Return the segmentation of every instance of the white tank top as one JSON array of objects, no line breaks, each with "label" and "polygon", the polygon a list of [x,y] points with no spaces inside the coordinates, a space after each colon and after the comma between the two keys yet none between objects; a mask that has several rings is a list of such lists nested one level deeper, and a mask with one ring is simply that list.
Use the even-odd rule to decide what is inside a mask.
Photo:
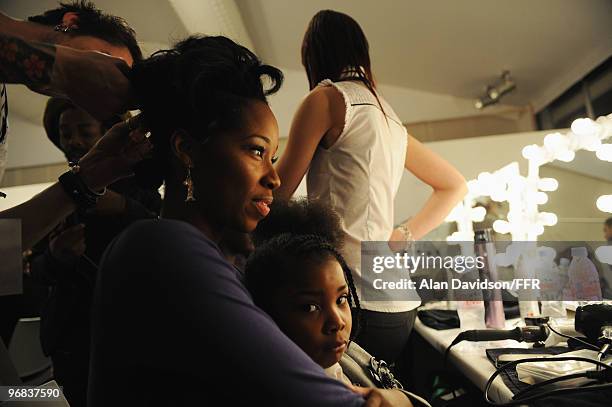
[{"label": "white tank top", "polygon": [[[334,208],[343,219],[343,230],[345,237],[345,245],[342,253],[349,266],[353,271],[358,292],[361,292],[361,241],[387,241],[393,231],[394,201],[404,169],[407,146],[407,131],[389,104],[379,95],[379,99],[384,109],[384,114],[375,97],[362,83],[355,81],[334,82],[325,79],[318,86],[334,86],[343,96],[346,106],[345,122],[343,130],[334,144],[328,149],[319,146],[310,165],[307,177],[308,199],[318,199]],[[416,308],[421,301],[367,301],[361,300],[361,308],[381,312],[403,312]]]}]

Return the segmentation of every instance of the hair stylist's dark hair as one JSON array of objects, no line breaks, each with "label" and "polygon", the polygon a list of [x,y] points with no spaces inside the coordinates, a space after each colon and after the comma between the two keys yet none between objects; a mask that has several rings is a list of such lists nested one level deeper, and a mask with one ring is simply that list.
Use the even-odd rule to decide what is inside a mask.
[{"label": "hair stylist's dark hair", "polygon": [[[172,49],[158,51],[149,58],[135,65],[130,72],[130,78],[141,107],[145,126],[151,130],[151,138],[154,145],[154,158],[158,163],[157,168],[163,172],[162,176],[167,176],[170,162],[170,137],[175,130],[182,129],[189,133],[192,137],[202,141],[220,132],[241,128],[243,124],[243,109],[254,100],[267,103],[266,96],[275,93],[281,86],[284,77],[278,68],[262,64],[258,57],[246,48],[223,36],[192,36],[176,44]],[[271,87],[264,89],[263,80],[266,76]]]},{"label": "hair stylist's dark hair", "polygon": [[605,219],[605,224],[607,227],[611,227],[612,229],[612,217]]},{"label": "hair stylist's dark hair", "polygon": [[104,13],[95,7],[94,3],[86,1],[75,1],[71,3],[60,3],[60,7],[47,11],[40,15],[28,17],[29,21],[41,24],[54,26],[62,23],[63,16],[67,13],[73,12],[78,14],[79,17],[77,27],[70,30],[67,34],[78,36],[90,36],[98,38],[117,46],[126,46],[135,62],[142,59],[142,53],[137,43],[134,30],[129,26],[125,20],[119,17]]}]

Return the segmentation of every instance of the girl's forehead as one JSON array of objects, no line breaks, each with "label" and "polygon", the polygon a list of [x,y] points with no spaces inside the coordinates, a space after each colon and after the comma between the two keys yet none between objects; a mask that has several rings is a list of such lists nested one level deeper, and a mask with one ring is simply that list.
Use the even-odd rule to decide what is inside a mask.
[{"label": "girl's forehead", "polygon": [[302,287],[324,287],[341,285],[346,283],[343,270],[341,266],[335,258],[319,258],[314,261],[305,261],[299,262],[293,270],[287,271],[292,274],[290,279],[293,284]]}]

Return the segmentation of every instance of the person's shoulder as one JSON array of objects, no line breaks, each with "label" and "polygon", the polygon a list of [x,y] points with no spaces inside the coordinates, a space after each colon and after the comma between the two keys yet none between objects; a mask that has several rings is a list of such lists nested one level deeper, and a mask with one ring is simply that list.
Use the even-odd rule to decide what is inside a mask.
[{"label": "person's shoulder", "polygon": [[180,275],[185,275],[204,268],[225,270],[229,266],[219,267],[224,261],[217,245],[196,228],[188,223],[182,221],[162,219],[148,219],[134,222],[110,244],[105,253],[101,266],[105,274],[122,275],[129,271],[129,275],[138,276],[143,274],[153,275],[157,273],[167,274],[167,270],[172,270]]},{"label": "person's shoulder", "polygon": [[[327,86],[319,85],[310,91],[304,99],[303,104],[307,106],[315,106],[327,111],[333,106],[338,105],[344,108],[343,92],[335,86]],[[335,85],[331,81],[330,84]]]},{"label": "person's shoulder", "polygon": [[306,98],[325,98],[329,99],[334,97],[338,93],[337,84],[331,81],[322,81],[319,85],[312,89]]},{"label": "person's shoulder", "polygon": [[200,231],[189,223],[183,221],[166,219],[149,219],[133,222],[121,235],[115,244],[137,250],[145,247],[151,254],[158,250],[166,251],[174,247],[179,248],[187,245],[191,245],[196,242],[201,246],[209,247],[214,250],[217,246]]}]

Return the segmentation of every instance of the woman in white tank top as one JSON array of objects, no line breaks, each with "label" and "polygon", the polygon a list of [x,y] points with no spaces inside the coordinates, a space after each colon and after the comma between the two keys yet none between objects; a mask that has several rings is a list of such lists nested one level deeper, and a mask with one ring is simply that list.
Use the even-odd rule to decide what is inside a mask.
[{"label": "woman in white tank top", "polygon": [[[283,184],[274,192],[277,198],[290,199],[307,170],[308,198],[325,201],[338,212],[344,221],[343,228],[345,243],[342,253],[354,273],[358,291],[363,281],[360,269],[360,245],[362,241],[414,240],[421,237],[440,224],[451,210],[467,191],[464,178],[452,166],[409,135],[390,105],[378,94],[371,70],[367,39],[356,21],[347,15],[327,9],[316,14],[310,22],[302,44],[302,62],[306,70],[311,91],[302,102],[294,117],[287,146],[276,168]],[[375,356],[391,363],[398,362],[414,323],[415,309],[421,301],[366,301],[362,298],[361,328],[356,341]],[[395,230],[393,225],[394,213],[393,203],[405,168],[434,189],[432,195],[419,212]]]}]

